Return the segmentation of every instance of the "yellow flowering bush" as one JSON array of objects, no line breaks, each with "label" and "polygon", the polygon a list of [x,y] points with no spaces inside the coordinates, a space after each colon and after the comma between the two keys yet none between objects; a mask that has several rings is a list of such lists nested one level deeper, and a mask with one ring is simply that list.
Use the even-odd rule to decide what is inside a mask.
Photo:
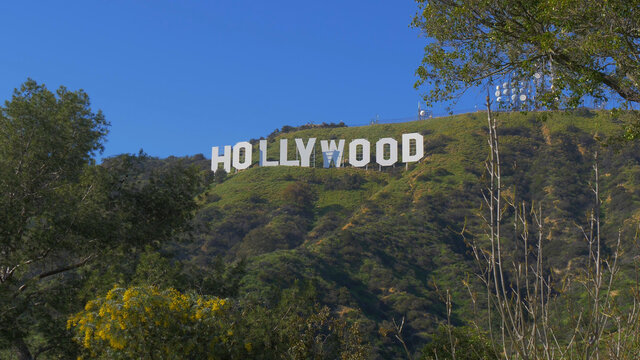
[{"label": "yellow flowering bush", "polygon": [[90,301],[86,305],[84,310],[71,317],[68,321],[67,327],[75,332],[75,338],[92,358],[119,359],[180,359],[187,358],[210,359],[220,358],[222,354],[227,354],[234,344],[232,322],[225,319],[229,306],[225,299],[181,293],[175,289],[160,290],[152,286],[126,288],[113,287],[105,297]]},{"label": "yellow flowering bush", "polygon": [[232,301],[211,296],[202,296],[190,293],[182,293],[174,289],[161,290],[153,286],[141,286],[125,288],[115,287],[103,297],[88,302],[83,310],[70,318],[67,325],[74,333],[74,340],[83,347],[85,358],[98,359],[230,359],[339,359],[360,360],[368,358],[368,348],[362,344],[357,324],[348,325],[345,321],[332,317],[329,308],[310,303],[297,289],[283,291],[281,296],[270,304],[260,299],[241,298]]}]

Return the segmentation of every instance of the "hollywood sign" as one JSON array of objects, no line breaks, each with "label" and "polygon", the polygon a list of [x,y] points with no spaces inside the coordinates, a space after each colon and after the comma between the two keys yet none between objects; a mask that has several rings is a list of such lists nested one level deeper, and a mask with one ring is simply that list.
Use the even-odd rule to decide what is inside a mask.
[{"label": "hollywood sign", "polygon": [[[293,139],[299,159],[288,159],[288,139],[280,139],[280,160],[268,160],[267,155],[268,145],[267,140],[259,140],[259,166],[294,166],[309,167],[311,163],[311,156],[315,152],[316,138],[309,138],[306,143],[300,138]],[[224,146],[223,155],[218,147],[212,147],[211,169],[215,173],[221,164],[226,172],[230,172],[232,167],[239,171],[249,168],[252,164],[252,144],[248,142],[240,142],[233,146]],[[418,162],[424,155],[424,137],[418,133],[402,134],[402,163]],[[398,141],[392,138],[381,138],[375,144],[375,161],[381,166],[391,166],[398,163]],[[371,143],[366,139],[354,139],[349,143],[348,152],[348,163],[354,167],[366,167],[371,161]],[[320,142],[323,159],[323,167],[328,168],[332,166],[341,167],[345,143],[344,139],[337,140],[321,140]],[[414,151],[411,152],[412,144]]]}]

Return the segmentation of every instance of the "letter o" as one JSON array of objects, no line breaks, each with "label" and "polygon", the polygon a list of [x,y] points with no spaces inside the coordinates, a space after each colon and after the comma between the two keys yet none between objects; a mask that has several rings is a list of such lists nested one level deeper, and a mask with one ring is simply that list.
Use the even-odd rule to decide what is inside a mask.
[{"label": "letter o", "polygon": [[[356,139],[351,141],[349,145],[349,162],[352,166],[357,167],[363,167],[370,163],[370,142],[365,139]],[[357,147],[362,145],[362,159],[357,161]]]},{"label": "letter o", "polygon": [[[252,145],[248,142],[238,142],[233,148],[233,167],[238,170],[242,170],[246,169],[250,167],[252,162]],[[240,163],[240,150],[244,148],[244,161]]]},{"label": "letter o", "polygon": [[[384,166],[390,166],[396,163],[398,159],[398,143],[395,139],[391,138],[382,138],[377,141],[376,146],[376,161],[379,165]],[[388,144],[390,147],[390,153],[388,159],[384,159],[384,146]]]}]

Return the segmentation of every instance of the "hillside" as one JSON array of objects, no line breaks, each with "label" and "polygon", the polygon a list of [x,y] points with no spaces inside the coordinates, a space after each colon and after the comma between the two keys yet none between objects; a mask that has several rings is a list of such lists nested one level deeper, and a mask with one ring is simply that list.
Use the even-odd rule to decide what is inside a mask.
[{"label": "hillside", "polygon": [[[392,334],[392,320],[406,319],[403,335],[412,350],[418,350],[445,316],[445,306],[435,288],[452,290],[454,302],[454,323],[460,325],[472,315],[467,292],[461,282],[476,270],[469,249],[460,233],[465,225],[467,237],[483,238],[481,215],[484,162],[487,156],[486,113],[474,113],[400,124],[383,124],[360,127],[314,128],[275,134],[268,139],[276,155],[280,138],[354,139],[367,138],[372,142],[382,137],[400,138],[402,133],[417,132],[425,135],[425,159],[405,169],[404,164],[382,169],[371,165],[368,170],[349,167],[324,169],[318,155],[315,168],[283,167],[254,167],[240,172],[218,177],[198,199],[200,204],[191,238],[172,251],[205,269],[212,258],[220,257],[229,262],[247,259],[247,272],[241,282],[240,294],[257,294],[267,300],[279,289],[290,287],[298,281],[311,281],[317,289],[317,301],[329,305],[339,315],[361,320],[379,355],[388,358],[396,356],[401,349]],[[594,200],[588,185],[593,182],[594,151],[599,151],[605,240],[612,244],[622,226],[627,260],[634,254],[631,248],[635,224],[640,218],[640,150],[637,144],[625,144],[620,151],[602,146],[598,140],[619,132],[623,121],[606,112],[583,112],[570,113],[499,113],[503,181],[507,196],[520,201],[535,201],[541,205],[545,222],[546,265],[558,283],[568,272],[579,270],[588,249],[578,225],[584,225]],[[507,229],[504,238],[512,249],[518,246]],[[208,161],[200,156],[190,159],[207,169]],[[296,158],[291,146],[289,158]],[[507,210],[505,223],[510,223]]]}]

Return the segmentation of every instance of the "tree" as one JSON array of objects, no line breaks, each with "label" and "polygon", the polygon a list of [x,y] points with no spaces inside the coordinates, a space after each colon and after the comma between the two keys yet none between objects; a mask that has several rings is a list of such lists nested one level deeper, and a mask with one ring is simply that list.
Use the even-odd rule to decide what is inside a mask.
[{"label": "tree", "polygon": [[199,173],[193,168],[177,166],[152,173],[146,180],[132,176],[144,156],[123,155],[102,166],[97,166],[91,156],[103,149],[103,142],[109,125],[100,111],[93,113],[88,95],[82,90],[72,92],[62,87],[54,93],[32,80],[27,80],[0,109],[0,349],[12,347],[19,359],[30,359],[42,352],[60,348],[65,342],[64,324],[67,314],[73,311],[75,291],[83,280],[75,271],[82,267],[101,264],[98,259],[116,249],[138,248],[149,242],[167,240],[185,224],[195,206],[193,197],[199,186]]},{"label": "tree", "polygon": [[282,197],[286,205],[299,212],[307,214],[313,211],[314,203],[317,199],[317,195],[313,188],[305,182],[298,181],[288,185],[283,191]]},{"label": "tree", "polygon": [[416,72],[419,78],[416,88],[426,83],[434,87],[425,97],[428,102],[451,101],[469,87],[485,85],[492,79],[514,74],[523,78],[530,78],[537,72],[543,74],[552,87],[547,93],[537,98],[543,105],[555,106],[560,94],[565,95],[565,105],[577,106],[581,98],[586,95],[605,100],[608,96],[605,90],[610,90],[626,101],[640,103],[640,0],[593,1],[587,0],[538,0],[532,1],[510,0],[487,1],[451,0],[416,0],[420,8],[411,25],[420,29],[430,40],[426,46],[422,64]]},{"label": "tree", "polygon": [[86,305],[84,310],[71,318],[67,324],[68,328],[74,327],[77,341],[82,344],[91,358],[108,359],[178,359],[185,358],[214,359],[228,353],[234,343],[232,322],[225,319],[227,311],[226,300],[214,297],[205,297],[181,293],[173,289],[160,290],[152,286],[145,287],[113,288],[105,297],[90,301]]}]

